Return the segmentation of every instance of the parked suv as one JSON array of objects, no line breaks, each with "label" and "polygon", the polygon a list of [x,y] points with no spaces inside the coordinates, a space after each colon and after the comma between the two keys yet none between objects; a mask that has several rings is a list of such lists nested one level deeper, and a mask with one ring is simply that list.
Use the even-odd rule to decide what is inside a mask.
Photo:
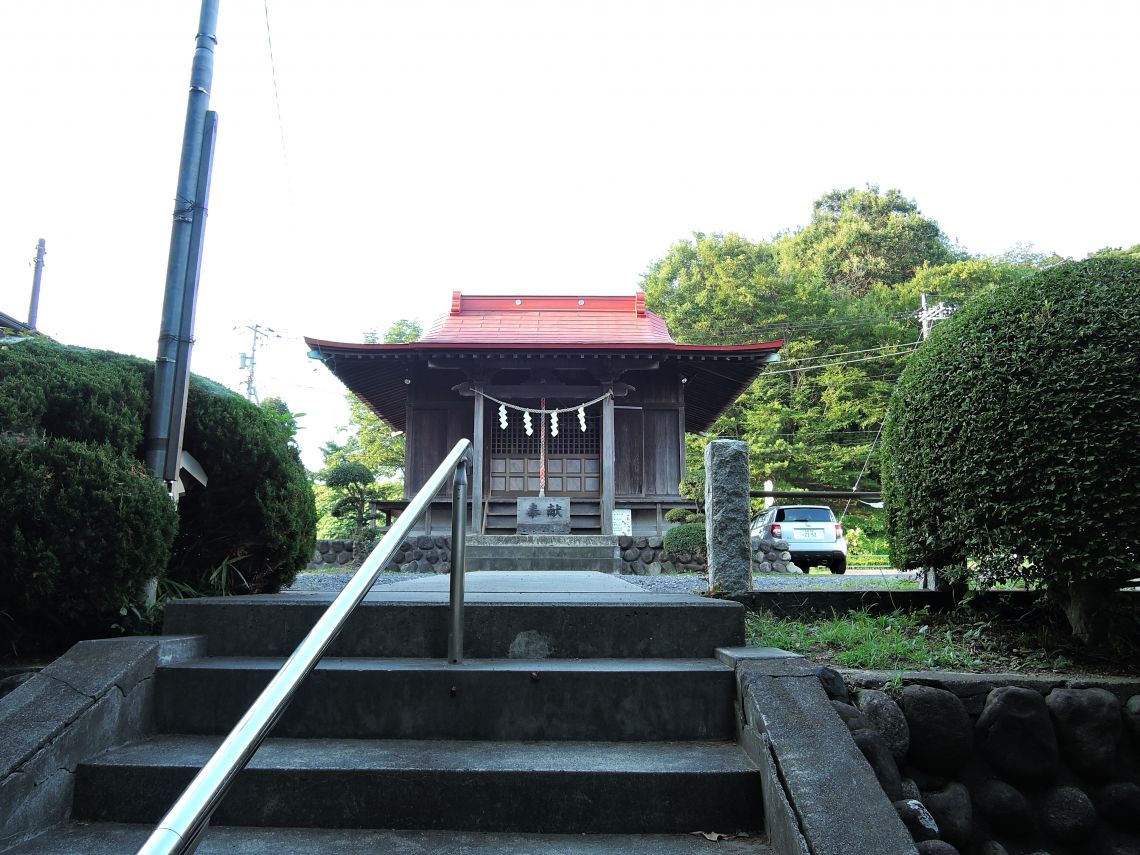
[{"label": "parked suv", "polygon": [[766,535],[774,539],[787,541],[793,562],[807,572],[812,566],[827,566],[833,574],[845,574],[847,561],[847,545],[843,529],[829,507],[809,505],[784,505],[771,507],[753,521],[751,532],[753,536],[762,537]]}]

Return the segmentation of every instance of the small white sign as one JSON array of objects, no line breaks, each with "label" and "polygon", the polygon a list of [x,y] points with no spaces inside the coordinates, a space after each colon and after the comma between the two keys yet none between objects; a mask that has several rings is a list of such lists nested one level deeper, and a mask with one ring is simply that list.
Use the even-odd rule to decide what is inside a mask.
[{"label": "small white sign", "polygon": [[614,535],[624,535],[628,536],[632,535],[632,513],[631,509],[615,509],[612,514],[612,530]]}]

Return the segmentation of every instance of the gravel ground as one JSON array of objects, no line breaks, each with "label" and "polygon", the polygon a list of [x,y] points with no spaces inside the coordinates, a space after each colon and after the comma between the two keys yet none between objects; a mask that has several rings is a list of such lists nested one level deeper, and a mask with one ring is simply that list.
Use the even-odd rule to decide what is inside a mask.
[{"label": "gravel ground", "polygon": [[[851,569],[844,577],[827,574],[767,574],[754,576],[755,590],[867,590],[898,589],[903,582],[916,580],[915,574],[889,571]],[[707,591],[708,587],[706,577],[694,574],[647,576],[623,575],[619,578],[647,590],[665,593],[697,593]],[[313,592],[339,592],[351,577],[351,573],[303,572],[297,576],[293,586],[283,590]],[[421,578],[425,574],[386,572],[380,575],[373,589],[397,582]]]}]

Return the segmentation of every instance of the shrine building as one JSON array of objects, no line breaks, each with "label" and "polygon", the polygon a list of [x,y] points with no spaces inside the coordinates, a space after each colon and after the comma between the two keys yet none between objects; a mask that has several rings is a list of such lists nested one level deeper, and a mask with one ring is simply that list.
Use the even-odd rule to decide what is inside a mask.
[{"label": "shrine building", "polygon": [[[663,532],[663,515],[669,508],[692,506],[677,490],[686,470],[685,434],[705,431],[775,357],[783,341],[744,345],[693,345],[674,342],[662,318],[646,309],[644,293],[627,296],[467,296],[454,291],[451,306],[415,343],[355,344],[305,338],[310,350],[391,429],[406,433],[405,498],[412,498],[459,438],[472,439],[474,458],[469,493],[472,533],[514,534],[525,529],[524,508],[542,521],[568,523],[571,534],[614,534],[616,528],[638,535]],[[450,527],[450,488],[440,493],[423,523],[427,533],[442,533]]]}]

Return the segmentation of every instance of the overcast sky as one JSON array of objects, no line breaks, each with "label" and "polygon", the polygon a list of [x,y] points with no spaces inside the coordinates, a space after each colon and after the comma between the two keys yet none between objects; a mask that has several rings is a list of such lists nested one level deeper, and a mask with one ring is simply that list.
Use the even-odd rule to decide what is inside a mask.
[{"label": "overcast sky", "polygon": [[[307,413],[301,437],[306,465],[320,467],[319,449],[348,418],[341,385],[305,353],[301,335],[351,341],[405,316],[426,322],[448,307],[450,293],[631,293],[645,268],[693,231],[736,232],[757,240],[808,222],[812,201],[830,189],[872,183],[901,189],[970,253],[998,254],[1021,242],[1069,256],[1138,242],[1136,154],[1140,76],[1140,5],[1132,0],[1065,2],[873,2],[789,0],[778,2],[496,2],[268,1],[280,112],[279,122],[263,0],[222,0],[211,107],[221,114],[193,359],[193,370],[240,389],[239,358],[254,322],[277,330],[260,357],[255,387]],[[0,311],[26,317],[36,239],[49,245],[38,326],[61,341],[154,357],[199,0],[1,0],[0,76],[5,82],[5,130],[0,182]]]}]

